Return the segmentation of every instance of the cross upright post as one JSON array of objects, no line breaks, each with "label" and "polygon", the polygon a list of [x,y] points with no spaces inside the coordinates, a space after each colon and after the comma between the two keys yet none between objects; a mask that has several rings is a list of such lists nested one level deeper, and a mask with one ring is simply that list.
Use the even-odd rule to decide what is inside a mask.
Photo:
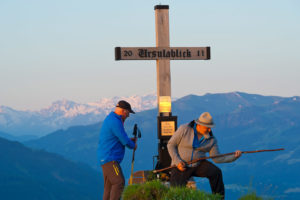
[{"label": "cross upright post", "polygon": [[[162,168],[171,165],[171,159],[167,149],[167,143],[170,136],[176,131],[177,127],[177,116],[172,116],[171,93],[171,86],[170,63],[170,59],[164,60],[156,59],[157,83],[157,87],[158,109],[159,115],[157,119],[158,123],[158,136],[159,140],[158,149],[158,161],[156,167],[156,169]],[[156,47],[170,47],[169,30],[169,5],[157,5],[154,7],[155,13],[155,18],[156,40]]]},{"label": "cross upright post", "polygon": [[[171,87],[170,64],[170,60],[160,60],[156,60],[157,82],[157,92],[159,116],[171,116]],[[155,17],[156,39],[156,47],[170,47],[169,32],[169,6],[165,5],[158,5],[154,7],[155,11]]]}]

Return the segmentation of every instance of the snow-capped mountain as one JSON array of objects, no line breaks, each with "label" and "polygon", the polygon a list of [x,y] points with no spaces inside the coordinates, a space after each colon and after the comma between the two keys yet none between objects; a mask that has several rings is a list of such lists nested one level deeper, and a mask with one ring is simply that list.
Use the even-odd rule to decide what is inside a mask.
[{"label": "snow-capped mountain", "polygon": [[49,107],[41,109],[40,111],[18,111],[5,106],[0,106],[0,131],[6,132],[16,136],[25,135],[31,135],[42,136],[58,129],[64,129],[71,126],[78,125],[85,125],[102,121],[109,112],[112,111],[115,106],[120,99],[128,101],[131,105],[134,111],[138,112],[154,108],[157,106],[157,98],[154,93],[142,96],[119,97],[107,98],[103,98],[96,102],[91,102],[85,104],[67,100],[66,99],[53,102]]}]

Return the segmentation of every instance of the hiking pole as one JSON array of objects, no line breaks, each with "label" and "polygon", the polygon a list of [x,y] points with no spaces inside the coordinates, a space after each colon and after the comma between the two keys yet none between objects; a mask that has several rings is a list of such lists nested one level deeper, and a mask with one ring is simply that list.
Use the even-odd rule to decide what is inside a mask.
[{"label": "hiking pole", "polygon": [[[131,167],[131,173],[129,181],[129,185],[132,185],[133,176],[134,162],[135,154],[135,150],[134,148],[133,153]],[[137,141],[137,137],[140,138],[141,138],[141,133],[137,126],[137,124],[135,124],[134,127],[133,133],[135,141],[136,143]]]},{"label": "hiking pole", "polygon": [[[202,160],[213,158],[224,157],[222,156],[232,155],[236,153],[234,152],[231,153],[221,154],[213,156],[206,157],[202,157],[198,159],[193,160],[186,163],[187,164],[192,164]],[[252,153],[264,152],[275,151],[280,151],[285,149],[283,148],[279,148],[281,149],[272,149],[262,150],[248,151],[244,151],[240,152],[243,154]],[[175,167],[178,167],[174,165],[166,168],[165,168],[157,170],[153,170],[153,173],[158,173],[166,170],[171,169]]]}]

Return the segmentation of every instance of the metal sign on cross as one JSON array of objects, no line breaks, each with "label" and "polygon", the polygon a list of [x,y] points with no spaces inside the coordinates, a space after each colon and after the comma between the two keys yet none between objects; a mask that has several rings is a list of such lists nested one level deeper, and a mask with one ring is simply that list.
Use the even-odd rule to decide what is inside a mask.
[{"label": "metal sign on cross", "polygon": [[172,116],[171,105],[171,87],[170,64],[170,60],[210,60],[210,47],[170,47],[169,34],[169,5],[157,5],[154,7],[155,13],[156,41],[156,47],[115,47],[115,60],[156,60],[157,74],[157,87],[158,109],[159,113],[158,118],[158,137],[160,141],[158,149],[159,153],[158,164],[156,169],[170,166],[171,161],[166,147],[168,139],[170,138],[177,128],[177,116]]}]

